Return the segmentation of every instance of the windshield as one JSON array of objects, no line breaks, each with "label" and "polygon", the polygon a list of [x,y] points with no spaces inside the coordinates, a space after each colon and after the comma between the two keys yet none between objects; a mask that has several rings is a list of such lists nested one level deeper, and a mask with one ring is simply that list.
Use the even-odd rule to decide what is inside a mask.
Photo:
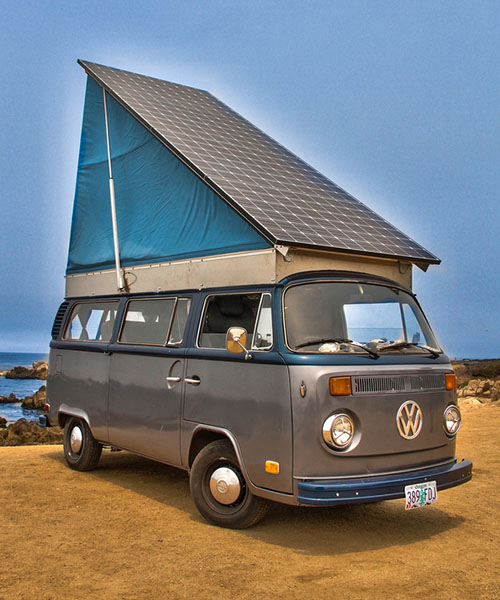
[{"label": "windshield", "polygon": [[399,289],[375,284],[336,282],[318,282],[294,285],[287,289],[284,296],[284,319],[287,344],[290,349],[302,352],[332,352],[367,353],[400,352],[440,352],[438,344],[421,311],[411,295]]}]

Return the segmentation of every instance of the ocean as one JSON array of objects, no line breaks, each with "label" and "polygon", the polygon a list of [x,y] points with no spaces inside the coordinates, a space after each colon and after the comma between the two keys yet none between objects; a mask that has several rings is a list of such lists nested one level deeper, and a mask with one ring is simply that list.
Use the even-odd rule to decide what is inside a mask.
[{"label": "ocean", "polygon": [[[8,396],[13,392],[17,398],[23,398],[33,393],[47,382],[35,379],[20,380],[0,378],[0,396]],[[4,371],[9,370],[16,366],[22,366],[31,367],[34,361],[48,361],[48,355],[44,353],[40,353],[0,352],[0,371]],[[5,417],[9,423],[14,422],[20,418],[24,418],[31,421],[38,421],[39,414],[44,414],[40,411],[22,408],[20,403],[0,403],[0,416]]]}]

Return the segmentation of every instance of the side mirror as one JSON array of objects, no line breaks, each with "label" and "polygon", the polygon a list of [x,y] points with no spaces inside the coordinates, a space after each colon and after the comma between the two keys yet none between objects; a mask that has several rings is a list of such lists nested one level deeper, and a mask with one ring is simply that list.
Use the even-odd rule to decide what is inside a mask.
[{"label": "side mirror", "polygon": [[245,353],[245,360],[248,360],[252,358],[251,354],[249,352],[246,348],[247,332],[244,328],[238,327],[232,327],[227,330],[226,337],[225,346],[227,351],[233,353]]}]

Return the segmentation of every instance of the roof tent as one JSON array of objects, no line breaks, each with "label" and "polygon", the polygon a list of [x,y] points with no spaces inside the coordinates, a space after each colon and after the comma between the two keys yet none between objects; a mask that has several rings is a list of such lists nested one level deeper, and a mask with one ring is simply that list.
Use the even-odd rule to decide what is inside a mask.
[{"label": "roof tent", "polygon": [[310,269],[343,269],[387,276],[411,287],[411,264],[424,268],[440,260],[211,95],[205,91],[79,60],[88,75],[66,281],[67,296],[116,293],[117,287],[135,292],[255,283],[272,283],[289,274]]}]

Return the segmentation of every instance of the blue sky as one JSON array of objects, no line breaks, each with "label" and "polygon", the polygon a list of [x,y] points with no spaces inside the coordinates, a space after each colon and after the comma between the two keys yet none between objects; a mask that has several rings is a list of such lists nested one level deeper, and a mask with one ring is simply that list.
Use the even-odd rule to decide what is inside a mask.
[{"label": "blue sky", "polygon": [[431,266],[427,274],[416,269],[414,288],[445,350],[453,357],[500,357],[500,101],[500,3],[496,1],[374,1],[217,0],[144,2],[3,1],[2,6],[0,125],[0,351],[46,351],[53,319],[64,292],[64,279],[86,77],[75,61],[80,58],[208,90],[442,259],[441,266]]}]

